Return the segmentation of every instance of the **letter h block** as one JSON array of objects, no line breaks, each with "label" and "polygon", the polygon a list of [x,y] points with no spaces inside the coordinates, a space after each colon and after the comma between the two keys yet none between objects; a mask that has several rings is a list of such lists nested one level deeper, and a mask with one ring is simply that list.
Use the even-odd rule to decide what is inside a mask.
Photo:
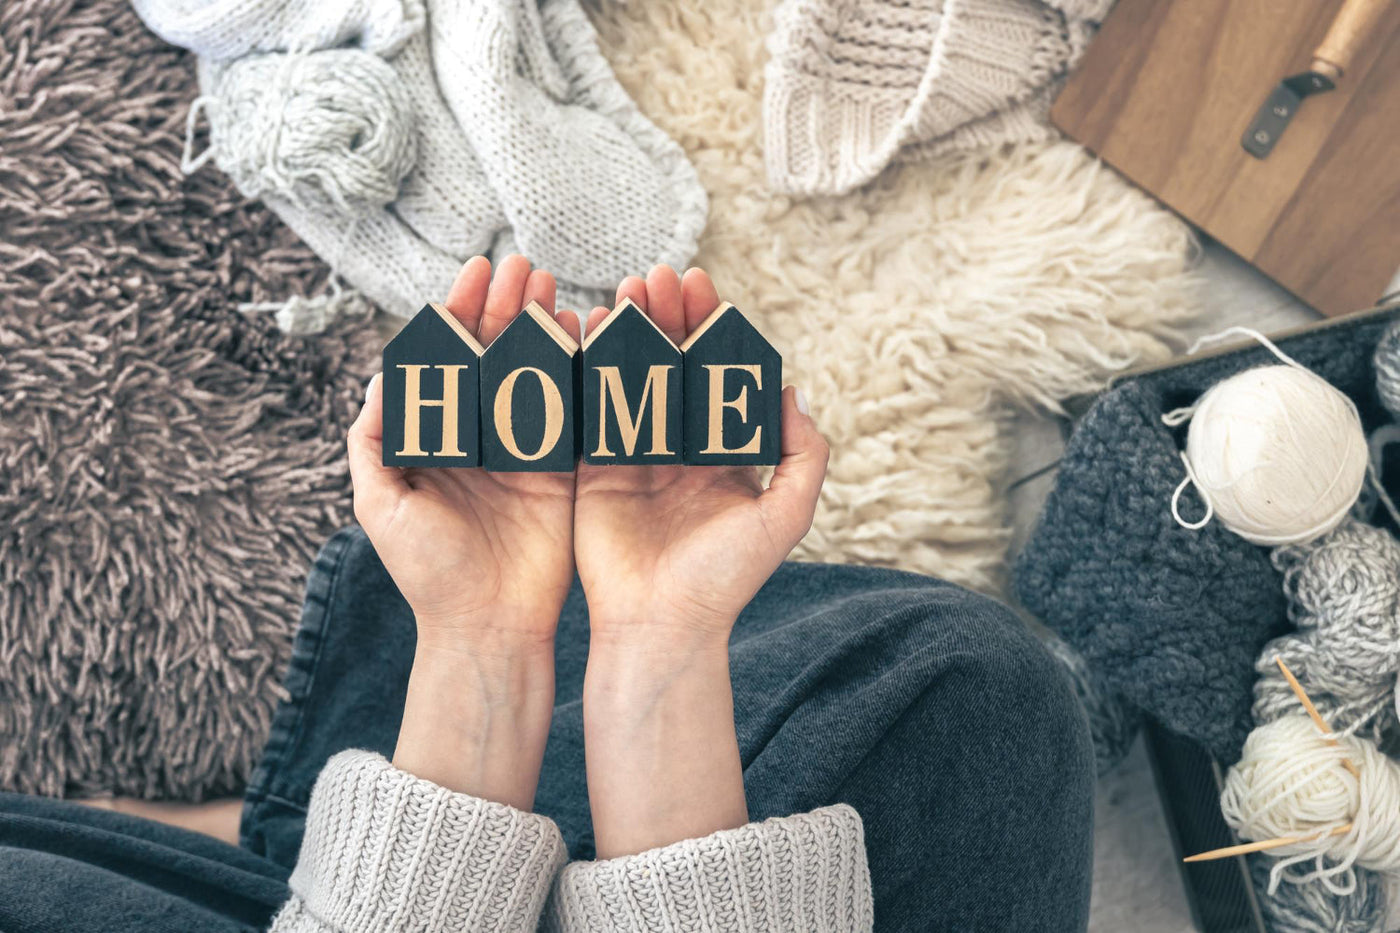
[{"label": "letter h block", "polygon": [[428,303],[383,349],[383,465],[403,467],[474,467],[482,463],[479,427],[479,374],[483,350],[480,344],[444,306]]},{"label": "letter h block", "polygon": [[583,347],[583,455],[586,462],[598,464],[656,464],[681,462],[683,450],[682,399],[682,352],[631,300],[623,300],[585,340]]},{"label": "letter h block", "polygon": [[781,421],[782,361],[778,353],[734,306],[724,302],[700,324],[680,348],[683,356],[684,463],[695,465],[775,465],[781,456]]},{"label": "letter h block", "polygon": [[484,467],[497,472],[573,471],[579,444],[579,424],[575,413],[580,361],[579,345],[537,302],[531,302],[486,349],[481,365],[482,446]]}]

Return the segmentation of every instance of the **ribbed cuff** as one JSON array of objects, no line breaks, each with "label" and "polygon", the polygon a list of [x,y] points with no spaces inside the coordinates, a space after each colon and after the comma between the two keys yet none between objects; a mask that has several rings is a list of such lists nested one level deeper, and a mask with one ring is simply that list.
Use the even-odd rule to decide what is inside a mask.
[{"label": "ribbed cuff", "polygon": [[544,817],[448,790],[396,769],[379,754],[352,750],[335,755],[325,766],[314,788],[299,860],[289,882],[295,896],[276,918],[273,931],[336,931],[340,933],[376,933],[387,930],[468,930],[479,933],[534,930],[552,881],[567,858],[558,827]]},{"label": "ribbed cuff", "polygon": [[666,933],[688,929],[718,932],[762,930],[771,933],[859,933],[873,928],[873,907],[862,825],[857,811],[846,805],[837,805],[794,816],[769,820],[605,862],[573,862],[558,876],[548,912],[548,930],[572,933]]}]

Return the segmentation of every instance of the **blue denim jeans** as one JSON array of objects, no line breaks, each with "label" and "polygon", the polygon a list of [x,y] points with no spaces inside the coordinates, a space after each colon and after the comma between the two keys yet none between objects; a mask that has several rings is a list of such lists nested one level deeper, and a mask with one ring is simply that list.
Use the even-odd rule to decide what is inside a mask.
[{"label": "blue denim jeans", "polygon": [[[879,931],[1076,931],[1086,927],[1091,873],[1093,759],[1084,718],[1061,671],[1019,619],[995,601],[929,578],[882,569],[788,563],[780,569],[740,616],[731,640],[731,667],[748,805],[752,819],[790,814],[841,801],[862,814]],[[352,746],[393,754],[415,640],[411,614],[361,531],[349,528],[330,539],[313,568],[286,685],[290,696],[277,712],[264,756],[247,789],[239,850],[170,828],[48,800],[0,796],[0,930],[235,930],[264,925],[286,892],[282,882],[296,859],[312,785],[327,758]],[[557,643],[557,701],[535,808],[558,822],[574,858],[591,858],[594,850],[584,776],[581,698],[589,624],[581,591],[576,584],[563,609]],[[58,887],[84,890],[84,900],[160,905],[155,921],[116,923],[117,911],[98,910],[99,924],[44,925],[41,902],[59,900]]]}]

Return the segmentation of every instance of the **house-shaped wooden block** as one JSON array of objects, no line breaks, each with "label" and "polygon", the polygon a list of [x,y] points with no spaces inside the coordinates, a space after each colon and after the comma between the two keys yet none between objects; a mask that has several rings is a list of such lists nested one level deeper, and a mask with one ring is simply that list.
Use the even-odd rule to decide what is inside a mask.
[{"label": "house-shaped wooden block", "polygon": [[683,413],[685,444],[684,463],[698,465],[777,464],[781,453],[781,357],[734,305],[724,303],[708,316],[680,347],[683,354]]},{"label": "house-shaped wooden block", "polygon": [[484,354],[481,365],[481,438],[484,467],[496,472],[571,471],[576,464],[579,439],[576,406],[580,359],[579,345],[540,305],[532,301],[499,335]]},{"label": "house-shaped wooden block", "polygon": [[479,426],[479,377],[483,350],[480,344],[443,305],[428,303],[383,349],[383,463],[387,466],[412,467],[473,467],[482,463]]},{"label": "house-shaped wooden block", "polygon": [[582,384],[583,457],[590,463],[613,464],[681,463],[683,448],[682,401],[682,354],[672,341],[630,300],[623,300],[595,331],[586,335],[583,345]]}]

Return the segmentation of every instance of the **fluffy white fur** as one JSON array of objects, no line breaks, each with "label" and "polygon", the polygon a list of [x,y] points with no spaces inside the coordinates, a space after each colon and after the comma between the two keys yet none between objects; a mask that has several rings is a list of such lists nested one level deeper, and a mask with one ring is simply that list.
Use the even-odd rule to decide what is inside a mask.
[{"label": "fluffy white fur", "polygon": [[712,271],[723,296],[751,315],[784,356],[785,379],[804,388],[833,451],[830,472],[814,528],[796,557],[884,565],[930,573],[989,591],[999,587],[1009,533],[1005,500],[1012,414],[1029,406],[1053,412],[1064,397],[1094,389],[1112,371],[1164,355],[1193,310],[1189,265],[1195,249],[1188,228],[1070,142],[1039,143],[976,156],[897,165],[865,189],[841,197],[801,201],[769,192],[765,182],[760,96],[770,9],[750,0],[631,0],[593,10],[605,53],[641,110],[682,143],[711,197],[710,218],[695,263]]}]

